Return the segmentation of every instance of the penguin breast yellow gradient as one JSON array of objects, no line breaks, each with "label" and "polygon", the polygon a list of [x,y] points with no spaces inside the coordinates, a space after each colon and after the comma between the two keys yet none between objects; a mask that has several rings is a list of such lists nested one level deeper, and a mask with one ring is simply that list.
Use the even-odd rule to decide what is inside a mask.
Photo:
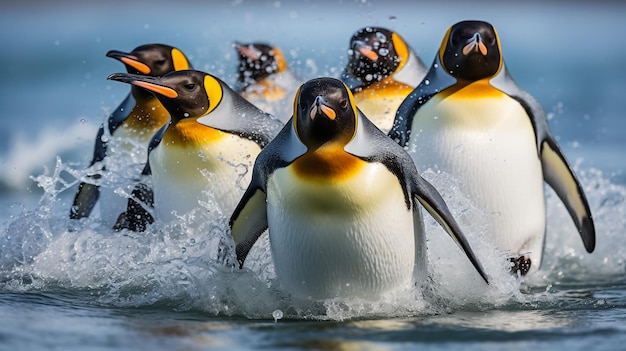
[{"label": "penguin breast yellow gradient", "polygon": [[461,178],[460,186],[483,212],[487,220],[487,233],[498,246],[512,250],[514,254],[530,254],[532,261],[537,263],[541,260],[545,223],[544,187],[541,166],[535,141],[533,127],[525,111],[518,102],[492,87],[485,81],[479,81],[459,89],[449,88],[452,92],[443,92],[435,96],[415,114],[410,151],[418,169],[425,170],[432,168]]},{"label": "penguin breast yellow gradient", "polygon": [[169,221],[175,219],[177,215],[188,213],[207,201],[215,203],[215,208],[227,214],[234,209],[245,187],[249,182],[254,161],[261,149],[255,142],[199,124],[193,119],[181,121],[167,131],[161,143],[150,154],[150,163],[152,167],[152,180],[154,195],[156,217],[160,220]]},{"label": "penguin breast yellow gradient", "polygon": [[405,204],[403,191],[396,177],[381,164],[362,161],[350,155],[345,156],[353,158],[352,164],[346,172],[333,172],[326,177],[321,174],[314,176],[303,176],[297,159],[291,166],[276,170],[268,181],[267,213],[273,257],[277,273],[283,286],[294,294],[306,297],[321,298],[340,296],[356,296],[375,297],[392,287],[410,284],[415,263],[415,244],[412,212]]}]

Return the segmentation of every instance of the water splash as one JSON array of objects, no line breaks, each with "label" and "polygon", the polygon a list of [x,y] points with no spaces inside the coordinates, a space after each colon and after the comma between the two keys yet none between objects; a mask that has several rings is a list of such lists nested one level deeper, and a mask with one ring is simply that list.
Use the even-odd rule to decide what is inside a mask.
[{"label": "water splash", "polygon": [[510,305],[523,306],[553,302],[557,297],[556,286],[571,285],[584,289],[613,282],[616,277],[625,277],[626,240],[622,234],[626,219],[626,188],[612,183],[601,171],[575,166],[587,192],[598,231],[598,247],[592,256],[586,253],[566,211],[554,193],[547,192],[548,234],[544,266],[533,279],[522,279],[508,274],[504,254],[484,239],[481,214],[462,193],[457,181],[447,175],[424,171],[423,176],[437,187],[446,187],[453,190],[445,200],[465,231],[469,241],[490,277],[490,286],[485,285],[466,258],[435,221],[425,212],[430,273],[424,289],[408,286],[386,294],[376,301],[349,298],[320,301],[294,298],[282,290],[273,266],[268,236],[265,232],[251,251],[243,271],[235,268],[234,246],[228,227],[228,216],[217,211],[210,198],[197,209],[170,222],[151,225],[145,233],[115,232],[96,217],[73,222],[66,218],[69,205],[67,193],[76,183],[66,179],[79,176],[83,173],[57,159],[55,168],[34,179],[45,192],[35,209],[24,209],[0,232],[0,292],[64,292],[86,296],[93,304],[122,307],[154,307],[178,310],[193,310],[215,315],[240,316],[257,319],[277,319],[274,311],[281,311],[283,319],[346,320],[440,314],[460,310],[486,310]]}]

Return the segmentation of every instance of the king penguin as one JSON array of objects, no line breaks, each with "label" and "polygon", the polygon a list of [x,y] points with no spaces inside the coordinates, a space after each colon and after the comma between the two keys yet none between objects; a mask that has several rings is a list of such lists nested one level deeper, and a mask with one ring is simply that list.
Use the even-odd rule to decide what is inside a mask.
[{"label": "king penguin", "polygon": [[379,27],[365,27],[358,30],[350,39],[348,54],[348,62],[340,78],[350,87],[354,95],[357,105],[370,120],[384,132],[388,132],[392,127],[396,110],[409,93],[419,84],[426,74],[427,68],[415,52],[399,34],[388,29]]},{"label": "king penguin", "polygon": [[110,80],[124,82],[151,92],[159,99],[170,115],[171,121],[159,131],[150,142],[148,160],[143,172],[144,181],[137,185],[128,201],[127,210],[120,215],[114,227],[116,230],[127,229],[142,231],[156,219],[167,222],[200,207],[200,201],[206,202],[212,200],[220,214],[231,214],[249,181],[254,160],[261,150],[278,132],[283,124],[273,117],[260,110],[244,99],[219,78],[201,71],[183,70],[169,73],[160,78],[120,73],[109,76]]},{"label": "king penguin", "polygon": [[437,190],[419,175],[409,155],[368,120],[357,108],[349,88],[338,79],[323,77],[304,82],[295,96],[293,117],[259,155],[255,163],[251,182],[231,217],[230,224],[239,264],[242,268],[249,251],[260,235],[268,228],[272,256],[278,280],[283,288],[292,295],[317,299],[340,297],[376,298],[392,289],[414,283],[421,284],[426,276],[426,244],[418,202],[441,224],[459,246],[485,281],[487,277],[455,220]]},{"label": "king penguin", "polygon": [[[124,169],[128,164],[143,163],[146,157],[145,151],[153,135],[166,124],[169,118],[169,114],[154,95],[139,87],[131,87],[129,94],[108,118],[106,124],[101,125],[96,136],[94,151],[90,167],[101,162],[100,171],[105,170],[107,162],[116,162],[119,169]],[[109,51],[106,55],[123,63],[129,73],[151,76],[161,76],[172,71],[192,68],[189,61],[182,51],[172,46],[161,44],[146,44],[133,49],[130,53],[114,50]],[[70,218],[77,219],[89,216],[101,195],[101,215],[103,222],[110,226],[115,221],[115,217],[124,207],[126,201],[124,197],[114,194],[112,190],[102,192],[99,186],[95,184],[103,175],[99,172],[90,176],[95,182],[84,181],[80,183],[70,213]],[[108,147],[113,140],[123,141],[123,150]],[[137,173],[142,169],[138,168]]]},{"label": "king penguin", "polygon": [[243,43],[235,42],[234,46],[239,58],[237,90],[242,96],[264,111],[277,117],[285,123],[291,115],[291,104],[294,98],[295,92],[303,81],[289,69],[284,55],[280,48],[262,42]]},{"label": "king penguin", "polygon": [[438,53],[424,81],[407,97],[398,110],[390,137],[409,150],[418,168],[422,170],[431,169],[451,174],[459,180],[469,197],[487,216],[487,236],[498,246],[511,254],[512,271],[525,275],[540,268],[545,237],[546,217],[544,181],[550,185],[565,205],[582,239],[585,248],[590,254],[595,248],[595,229],[588,203],[582,187],[549,129],[545,113],[538,102],[514,82],[504,63],[500,40],[494,27],[485,21],[462,21],[451,26],[445,34]]}]

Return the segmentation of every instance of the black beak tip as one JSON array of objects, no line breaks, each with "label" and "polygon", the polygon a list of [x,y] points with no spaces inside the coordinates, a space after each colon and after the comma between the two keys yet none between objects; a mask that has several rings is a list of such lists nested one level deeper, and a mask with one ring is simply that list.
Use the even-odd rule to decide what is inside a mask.
[{"label": "black beak tip", "polygon": [[110,74],[107,78],[107,80],[110,80],[123,82],[127,82],[129,78],[129,75],[124,73],[112,73],[114,74]]}]

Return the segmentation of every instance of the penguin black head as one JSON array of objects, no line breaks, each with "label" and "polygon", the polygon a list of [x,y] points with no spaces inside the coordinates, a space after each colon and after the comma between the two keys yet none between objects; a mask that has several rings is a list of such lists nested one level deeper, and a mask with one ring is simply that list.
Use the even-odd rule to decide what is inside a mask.
[{"label": "penguin black head", "polygon": [[366,85],[379,81],[393,74],[399,66],[403,58],[406,59],[408,53],[406,45],[402,39],[396,34],[388,29],[377,27],[366,27],[357,31],[352,37],[350,41],[348,69],[356,77]]},{"label": "penguin black head", "polygon": [[234,47],[237,51],[239,56],[238,79],[239,82],[249,84],[267,77],[272,74],[281,72],[286,69],[286,64],[285,59],[279,48],[262,43],[241,43],[235,42]]},{"label": "penguin black head", "polygon": [[178,49],[169,45],[159,44],[145,44],[134,49],[129,53],[113,50],[109,51],[106,56],[116,59],[124,63],[127,69],[128,73],[135,74],[140,74],[152,76],[162,76],[172,71],[192,69],[192,68],[186,56]]},{"label": "penguin black head", "polygon": [[444,37],[439,53],[441,62],[444,70],[456,78],[469,81],[473,81],[491,77],[495,75],[500,71],[502,64],[502,58],[498,36],[494,27],[489,23],[482,21],[462,21],[451,26]]},{"label": "penguin black head", "polygon": [[353,137],[356,131],[358,112],[352,94],[347,86],[341,81],[334,78],[323,77],[309,80],[299,88],[294,101],[294,122],[296,132],[300,141],[310,149],[318,147],[328,142],[338,142],[346,145]]},{"label": "penguin black head", "polygon": [[221,101],[223,96],[223,89],[221,83],[216,77],[200,71],[190,70],[183,70],[171,72],[161,77],[153,77],[141,75],[118,73],[110,75],[108,79],[131,84],[152,92],[158,98],[161,103],[168,111],[174,120],[180,120],[186,118],[197,118],[205,115],[213,111]]}]

